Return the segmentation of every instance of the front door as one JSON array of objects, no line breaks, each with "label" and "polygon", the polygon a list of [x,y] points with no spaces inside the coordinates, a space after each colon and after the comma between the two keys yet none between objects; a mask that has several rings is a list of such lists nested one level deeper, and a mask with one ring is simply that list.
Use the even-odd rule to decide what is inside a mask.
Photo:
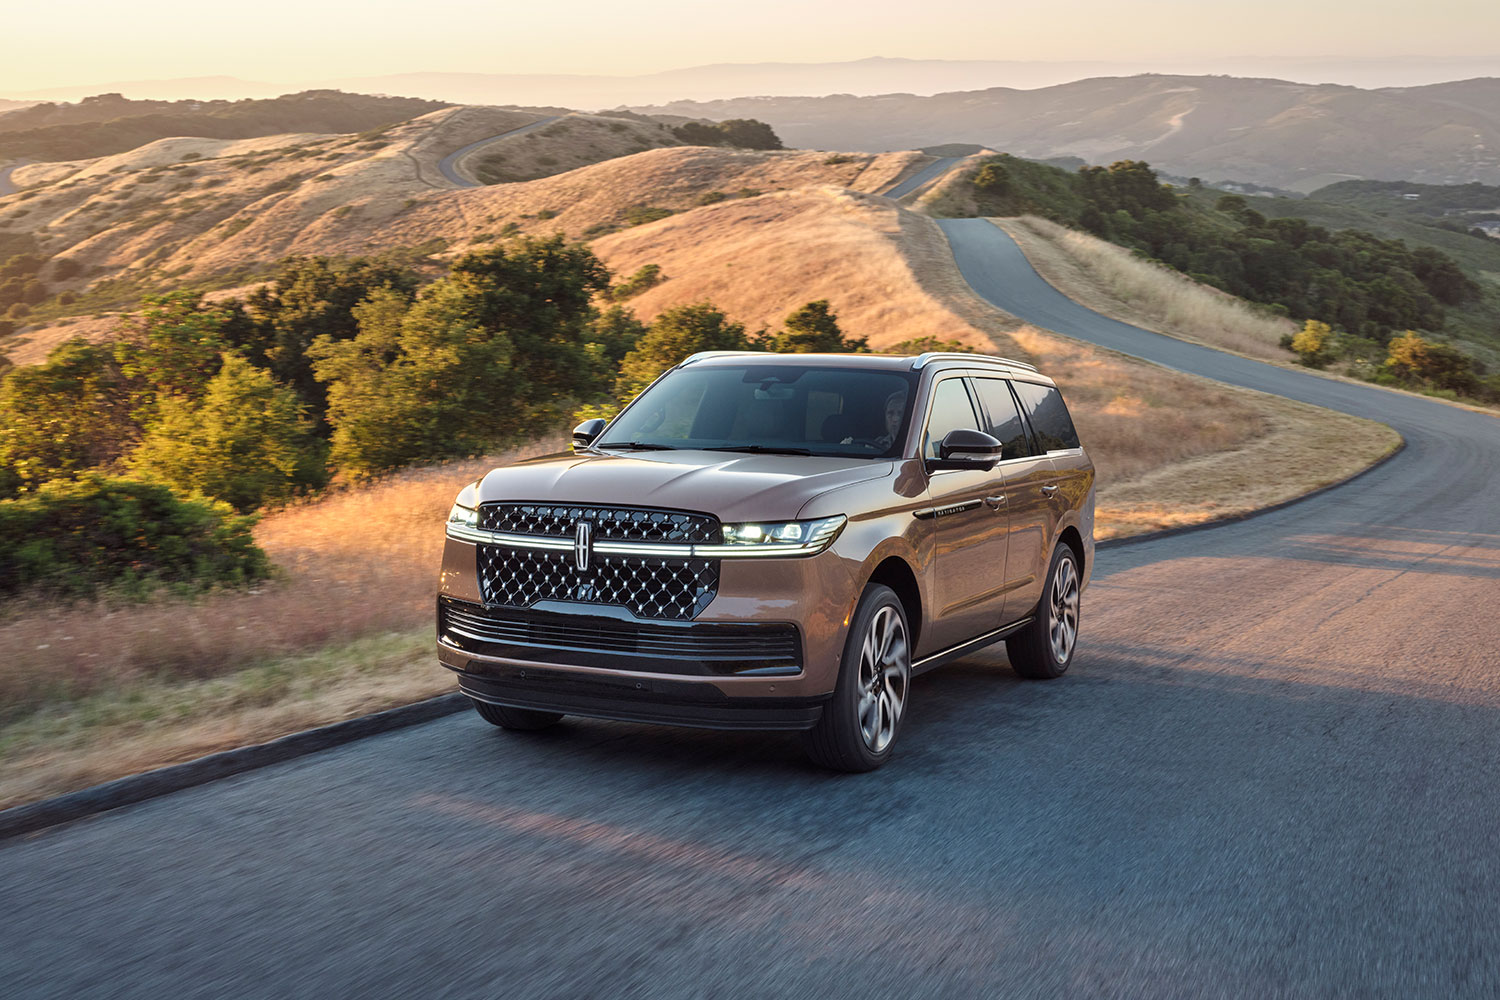
[{"label": "front door", "polygon": [[[1002,473],[994,470],[934,470],[929,476],[929,506],[917,514],[929,524],[934,544],[932,587],[932,619],[923,648],[937,651],[999,628],[1005,590],[1008,523]],[[937,458],[937,444],[954,428],[982,429],[977,412],[963,377],[950,377],[936,384],[922,440],[923,458]]]}]

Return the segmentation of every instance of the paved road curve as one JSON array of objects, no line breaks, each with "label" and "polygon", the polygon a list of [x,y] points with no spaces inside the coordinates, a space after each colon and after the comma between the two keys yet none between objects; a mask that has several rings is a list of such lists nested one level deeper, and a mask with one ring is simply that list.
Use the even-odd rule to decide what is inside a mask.
[{"label": "paved road curve", "polygon": [[900,757],[876,776],[834,777],[812,771],[782,736],[702,733],[578,720],[528,739],[498,733],[468,713],[136,806],[0,848],[0,981],[7,996],[862,997],[1493,997],[1500,988],[1499,679],[1500,518],[1494,501],[1500,424],[1441,404],[1284,371],[1146,334],[1062,304],[986,222],[945,224],[967,277],[996,303],[1077,334],[1184,368],[1387,419],[1408,437],[1404,454],[1350,485],[1233,526],[1103,551],[1085,605],[1084,644],[1071,674],[1056,683],[1018,682],[995,651],[919,679]]},{"label": "paved road curve", "polygon": [[879,193],[893,199],[898,199],[914,191],[944,174],[960,161],[959,157],[941,157],[904,179],[896,182]]},{"label": "paved road curve", "polygon": [[527,124],[520,127],[473,142],[445,156],[439,163],[439,170],[447,180],[459,187],[476,187],[481,186],[478,181],[458,171],[457,164],[471,152],[500,140],[517,136],[536,130],[558,120],[561,116],[550,116]]}]

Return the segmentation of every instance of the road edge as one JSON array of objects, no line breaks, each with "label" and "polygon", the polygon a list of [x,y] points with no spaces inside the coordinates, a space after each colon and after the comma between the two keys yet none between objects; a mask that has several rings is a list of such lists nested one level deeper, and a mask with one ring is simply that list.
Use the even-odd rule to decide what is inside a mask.
[{"label": "road edge", "polygon": [[1229,514],[1194,524],[1171,527],[1138,534],[1107,539],[1095,542],[1095,549],[1108,549],[1221,527],[1227,524],[1243,521],[1280,510],[1348,484],[1376,470],[1402,453],[1407,446],[1406,438],[1398,433],[1398,443],[1394,448],[1368,465],[1336,481],[1321,486],[1302,494],[1251,510]]},{"label": "road edge", "polygon": [[368,737],[431,721],[466,709],[469,699],[456,692],[284,736],[267,742],[241,747],[136,774],[62,795],[0,810],[0,840],[26,835],[119,808],[364,739]]}]

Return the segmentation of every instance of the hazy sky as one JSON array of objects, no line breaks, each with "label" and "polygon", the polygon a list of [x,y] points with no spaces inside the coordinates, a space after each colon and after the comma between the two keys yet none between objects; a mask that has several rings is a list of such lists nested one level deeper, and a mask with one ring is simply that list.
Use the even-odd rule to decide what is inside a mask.
[{"label": "hazy sky", "polygon": [[1356,57],[1491,55],[1500,39],[1500,3],[1495,0],[1432,0],[1419,4],[1381,0],[1271,0],[1231,3],[1178,0],[1068,0],[1064,4],[991,0],[756,0],[752,3],[676,0],[558,0],[520,3],[471,0],[365,0],[347,5],[291,0],[221,3],[192,0],[7,0],[0,21],[0,93],[109,81],[223,75],[280,83],[417,71],[629,74],[717,62],[836,61],[879,55],[915,58],[1076,60],[1254,55]]}]

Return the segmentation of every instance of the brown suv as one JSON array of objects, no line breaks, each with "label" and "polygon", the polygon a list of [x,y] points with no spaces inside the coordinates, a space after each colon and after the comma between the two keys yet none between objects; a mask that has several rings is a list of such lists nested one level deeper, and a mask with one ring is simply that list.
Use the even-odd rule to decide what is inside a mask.
[{"label": "brown suv", "polygon": [[977,355],[930,353],[918,357],[714,353],[695,355],[663,374],[612,421],[588,420],[574,432],[574,453],[496,469],[461,492],[450,514],[436,611],[439,655],[484,719],[508,729],[537,729],[568,715],[718,728],[804,730],[809,754],[822,765],[853,771],[873,769],[888,758],[908,706],[912,676],[1003,639],[1014,671],[1028,678],[1054,678],[1067,670],[1075,650],[1080,598],[1093,562],[1094,472],[1055,384],[1024,363]]}]

